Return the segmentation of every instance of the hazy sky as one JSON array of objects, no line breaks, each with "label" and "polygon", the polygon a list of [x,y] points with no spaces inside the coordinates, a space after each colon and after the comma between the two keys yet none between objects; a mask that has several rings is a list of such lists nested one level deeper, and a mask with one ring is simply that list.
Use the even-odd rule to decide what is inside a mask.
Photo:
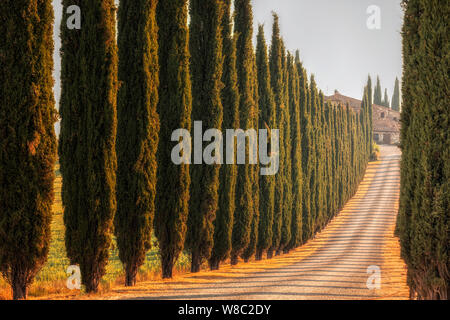
[{"label": "hazy sky", "polygon": [[[403,14],[400,5],[400,0],[252,0],[254,14],[255,34],[259,23],[264,23],[267,40],[270,42],[272,23],[272,10],[280,15],[281,32],[288,50],[294,51],[299,48],[302,61],[309,74],[314,73],[319,87],[329,96],[336,89],[345,95],[360,99],[369,72],[375,81],[378,73],[384,90],[386,86],[391,100],[395,77],[401,77],[402,62],[401,49],[401,38],[400,34]],[[60,42],[58,38],[62,9],[60,0],[54,0],[55,16],[55,78],[56,82],[55,93],[57,101],[59,100],[59,74],[60,70],[59,53]],[[370,15],[366,11],[370,5],[377,5],[381,10],[381,30],[369,30],[366,23]]]}]

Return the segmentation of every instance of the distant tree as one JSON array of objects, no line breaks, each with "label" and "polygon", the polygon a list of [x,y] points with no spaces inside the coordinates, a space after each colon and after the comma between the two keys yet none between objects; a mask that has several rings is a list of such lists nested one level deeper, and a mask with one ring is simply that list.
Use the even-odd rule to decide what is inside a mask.
[{"label": "distant tree", "polygon": [[54,166],[56,158],[56,140],[53,126],[56,119],[56,111],[54,107],[53,84],[52,72],[53,68],[53,15],[52,0],[33,0],[25,1],[5,0],[0,2],[0,31],[3,38],[0,45],[0,130],[0,271],[12,288],[14,299],[26,299],[28,288],[37,273],[45,262],[49,251],[51,214],[53,196]]},{"label": "distant tree", "polygon": [[398,78],[396,78],[395,83],[394,91],[392,99],[391,108],[395,111],[400,111],[400,93],[399,82]]},{"label": "distant tree", "polygon": [[174,264],[184,247],[188,212],[190,177],[188,164],[176,165],[172,162],[171,155],[174,144],[171,140],[172,132],[181,128],[190,131],[191,127],[191,111],[192,107],[189,62],[187,16],[188,18],[187,0],[173,0],[169,1],[159,1],[156,12],[157,22],[159,29],[159,46],[160,80],[158,110],[161,125],[157,157],[158,161],[156,207],[154,228],[159,242],[163,278],[171,278]]},{"label": "distant tree", "polygon": [[[275,129],[276,123],[276,113],[274,99],[270,82],[270,74],[268,61],[267,48],[264,33],[264,26],[260,24],[257,38],[256,59],[258,70],[259,107],[260,109],[259,128],[268,130]],[[259,207],[260,213],[258,237],[258,241],[256,251],[256,260],[261,260],[264,252],[269,248],[272,243],[272,230],[274,209],[275,175],[268,175],[260,177],[260,195],[259,199],[260,203]],[[268,152],[272,152],[272,142],[269,140]]]},{"label": "distant tree", "polygon": [[374,99],[373,103],[381,106],[383,101],[382,100],[382,90],[380,80],[378,75],[377,77],[377,82],[376,86],[374,90]]},{"label": "distant tree", "polygon": [[[236,50],[237,63],[238,87],[240,95],[239,105],[240,121],[240,125],[241,129],[245,130],[253,128],[254,122],[256,104],[255,97],[255,57],[253,51],[252,39],[253,35],[253,15],[250,0],[234,0],[235,15],[234,28],[237,35]],[[253,197],[254,169],[248,162],[248,148],[246,148],[246,164],[238,166],[238,170],[236,190],[236,205],[233,230],[232,235],[232,245],[231,262],[234,266],[238,261],[238,258],[248,246],[250,242],[254,209]]]},{"label": "distant tree", "polygon": [[[223,110],[221,98],[223,60],[222,55],[222,39],[221,28],[223,10],[219,0],[190,0],[190,39],[191,61],[192,91],[192,121],[201,121],[204,128],[222,129],[223,115]],[[217,162],[213,165],[209,164],[195,164],[190,168],[191,180],[191,187],[188,222],[188,229],[186,239],[186,248],[191,254],[191,272],[199,272],[203,260],[210,258],[213,245],[214,222],[218,205],[219,171],[221,162]],[[212,141],[216,143],[219,147],[220,141]],[[214,140],[223,138],[214,136]]]},{"label": "distant tree", "polygon": [[384,106],[387,108],[390,108],[390,103],[388,95],[387,89],[385,89],[384,98],[382,104]]},{"label": "distant tree", "polygon": [[86,0],[78,1],[83,9],[83,27],[79,30],[70,30],[66,27],[69,16],[67,9],[74,1],[63,0],[63,17],[61,25],[62,48],[61,93],[60,109],[61,119],[61,130],[59,142],[59,155],[63,181],[62,194],[64,213],[66,251],[71,264],[80,264],[82,280],[87,292],[97,292],[101,277],[105,274],[108,260],[113,228],[113,218],[116,211],[116,152],[115,148],[116,136],[116,102],[118,85],[117,76],[117,60],[115,5],[113,0],[90,1]]},{"label": "distant tree", "polygon": [[[219,203],[214,224],[214,244],[210,259],[210,269],[215,270],[219,269],[219,264],[228,258],[230,254],[232,244],[231,240],[235,207],[237,169],[236,165],[227,164],[220,167]],[[222,80],[224,86],[221,92],[222,103],[223,107],[223,128],[230,129],[235,129],[239,128],[239,94],[237,86],[236,57],[236,42],[232,35],[232,29],[230,12],[231,6],[231,0],[224,0],[223,4],[224,8],[224,12],[222,18],[223,57],[224,61],[223,69]]]},{"label": "distant tree", "polygon": [[135,285],[138,268],[144,263],[146,252],[151,248],[151,237],[155,210],[156,178],[156,171],[157,167],[156,154],[158,144],[159,122],[159,117],[157,113],[159,74],[156,10],[157,0],[121,0],[118,15],[119,78],[121,85],[118,96],[118,115],[117,152],[118,161],[117,178],[117,212],[115,216],[115,231],[120,258],[124,266],[125,272],[125,286]]}]

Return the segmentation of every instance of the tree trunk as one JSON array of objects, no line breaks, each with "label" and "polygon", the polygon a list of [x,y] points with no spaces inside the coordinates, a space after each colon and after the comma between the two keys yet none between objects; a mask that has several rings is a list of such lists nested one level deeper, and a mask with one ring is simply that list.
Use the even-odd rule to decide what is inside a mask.
[{"label": "tree trunk", "polygon": [[25,276],[26,275],[20,274],[15,274],[14,278],[12,280],[13,300],[25,300],[27,297],[28,290],[26,281]]},{"label": "tree trunk", "polygon": [[200,271],[201,263],[201,256],[197,249],[196,251],[195,248],[193,251],[192,249],[191,260],[191,272],[193,273],[197,273]]},{"label": "tree trunk", "polygon": [[173,259],[170,257],[166,255],[162,255],[161,259],[162,265],[162,278],[165,279],[169,279],[173,277]]},{"label": "tree trunk", "polygon": [[263,250],[261,249],[257,249],[255,255],[255,259],[256,261],[260,261],[262,260]]},{"label": "tree trunk", "polygon": [[131,287],[136,285],[137,267],[134,265],[126,268],[125,285],[127,287]]},{"label": "tree trunk", "polygon": [[273,255],[273,249],[271,248],[269,248],[267,252],[267,259],[272,259]]},{"label": "tree trunk", "polygon": [[232,254],[231,259],[231,264],[232,266],[237,265],[238,261],[238,255],[236,254]]},{"label": "tree trunk", "polygon": [[216,259],[211,259],[209,262],[211,272],[212,271],[219,270],[219,261]]}]

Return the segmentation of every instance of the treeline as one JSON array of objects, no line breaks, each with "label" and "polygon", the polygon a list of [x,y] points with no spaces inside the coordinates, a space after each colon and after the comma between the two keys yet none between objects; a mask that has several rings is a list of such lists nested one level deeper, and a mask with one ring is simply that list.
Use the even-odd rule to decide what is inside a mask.
[{"label": "treeline", "polygon": [[[96,292],[108,261],[108,249],[115,234],[128,285],[135,285],[137,272],[151,246],[151,236],[153,231],[158,241],[163,278],[171,278],[174,264],[183,250],[191,254],[191,272],[197,272],[207,262],[212,270],[229,261],[233,263],[287,253],[310,239],[328,223],[354,193],[363,176],[372,147],[372,86],[370,78],[365,90],[361,112],[355,114],[349,107],[327,104],[312,75],[309,79],[298,54],[287,51],[280,33],[278,17],[274,15],[271,45],[267,47],[263,26],[259,27],[255,52],[253,44],[253,18],[250,0],[236,0],[231,14],[231,0],[189,0],[169,0],[120,0],[117,34],[114,0],[75,0],[83,8],[81,30],[66,29],[67,9],[75,1],[63,0],[61,98],[60,104],[61,130],[58,147],[63,184],[62,190],[66,250],[71,263],[80,265],[82,280],[87,292]],[[0,181],[3,190],[0,196],[0,264],[3,275],[12,284],[15,298],[24,298],[28,287],[48,252],[52,173],[55,137],[49,128],[55,119],[51,90],[44,94],[44,85],[51,86],[51,28],[50,1],[33,1],[44,7],[28,19],[10,20],[29,9],[26,5],[7,0],[1,3],[2,18],[12,23],[1,24],[5,34],[13,39],[17,26],[23,26],[24,44],[13,41],[2,44],[0,54],[6,52],[9,63],[0,55],[4,75],[17,74],[12,58],[19,52],[21,57],[35,61],[37,53],[25,51],[27,38],[34,39],[33,26],[44,33],[37,46],[46,60],[37,64],[47,76],[31,81],[5,79],[2,84],[0,112],[2,127]],[[171,141],[172,132],[180,128],[191,131],[194,121],[200,121],[209,129],[279,129],[279,170],[276,175],[261,176],[260,165],[239,165],[173,164],[171,154],[176,142]],[[31,80],[35,72],[24,63],[19,75]],[[39,128],[21,130],[24,116]],[[34,119],[35,106],[43,98],[42,113]],[[273,153],[275,141],[269,141],[268,152]],[[17,96],[17,101],[11,99],[12,92]],[[24,159],[10,157],[23,154]],[[33,179],[20,175],[31,174]]]},{"label": "treeline", "polygon": [[400,205],[396,232],[400,235],[402,256],[408,267],[408,281],[412,298],[449,300],[450,296],[450,239],[449,235],[450,211],[449,205],[450,197],[450,148],[449,125],[450,112],[449,105],[449,36],[448,23],[449,9],[448,2],[440,0],[421,1],[417,0],[403,1],[405,13],[403,29],[403,55],[404,59],[402,93],[403,106],[402,115],[401,145],[402,151]]}]

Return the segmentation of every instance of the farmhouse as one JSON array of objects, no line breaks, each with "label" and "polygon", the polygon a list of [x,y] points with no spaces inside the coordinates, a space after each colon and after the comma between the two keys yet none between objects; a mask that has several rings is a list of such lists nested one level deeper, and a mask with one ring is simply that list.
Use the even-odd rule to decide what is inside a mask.
[{"label": "farmhouse", "polygon": [[[384,106],[373,104],[373,123],[374,141],[378,144],[395,144],[399,143],[400,129],[400,113]],[[325,100],[335,105],[340,104],[345,106],[347,105],[352,108],[356,112],[360,112],[362,101],[360,100],[345,96],[341,94],[335,89],[335,94],[331,96],[325,97]]]}]

